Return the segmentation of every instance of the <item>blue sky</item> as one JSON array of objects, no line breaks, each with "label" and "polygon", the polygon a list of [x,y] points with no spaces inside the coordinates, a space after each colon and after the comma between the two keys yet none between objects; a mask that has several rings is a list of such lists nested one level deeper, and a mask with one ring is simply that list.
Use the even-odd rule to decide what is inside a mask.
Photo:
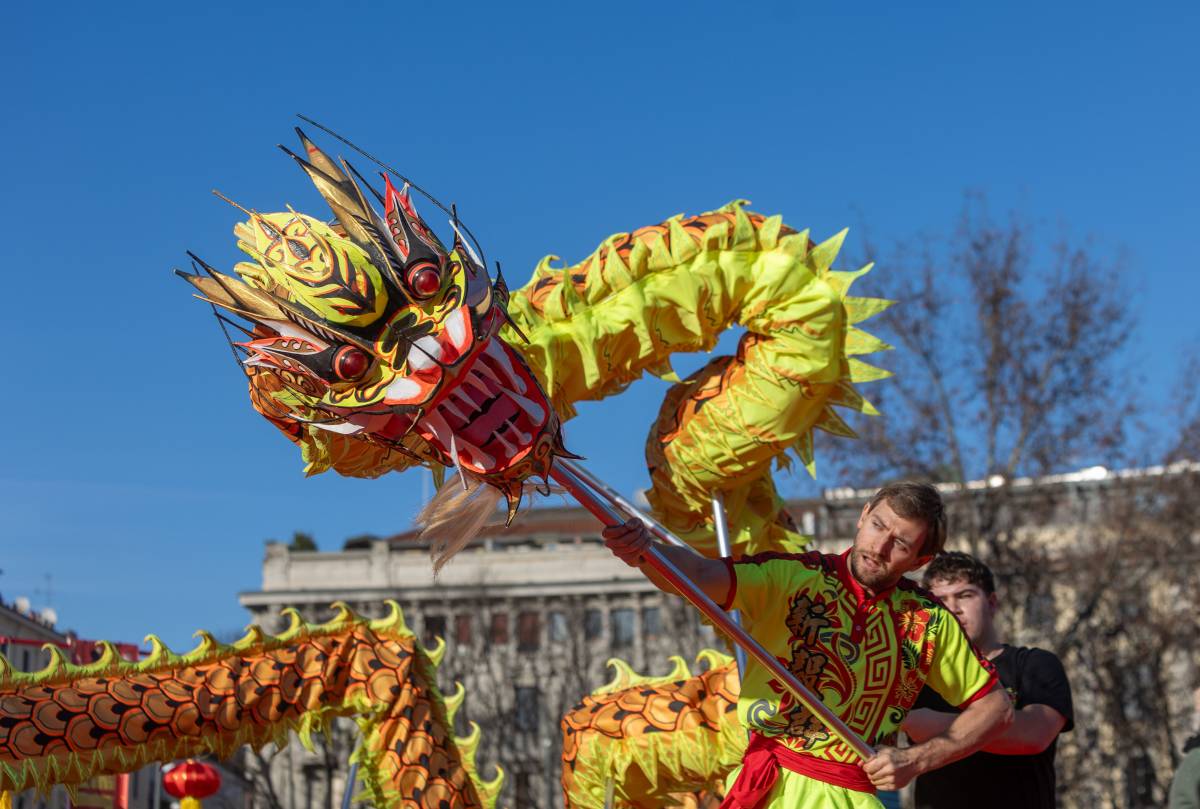
[{"label": "blue sky", "polygon": [[[246,622],[235,594],[259,587],[264,539],[309,530],[326,549],[350,535],[404,530],[422,499],[421,472],[372,481],[301,477],[298,453],[249,408],[238,372],[207,312],[170,273],[190,248],[220,267],[234,261],[233,210],[207,193],[215,187],[250,207],[324,211],[302,174],[273,145],[290,141],[297,111],[328,123],[407,172],[458,208],[516,286],[545,252],[578,260],[610,233],[742,198],[822,237],[865,220],[878,241],[951,225],[967,188],[986,191],[995,210],[1011,208],[1109,251],[1128,250],[1138,331],[1133,356],[1145,377],[1148,413],[1163,403],[1181,356],[1196,344],[1197,125],[1200,121],[1195,5],[955,4],[833,10],[833,4],[439,4],[289,4],[211,2],[167,11],[168,4],[21,4],[8,12],[0,40],[6,192],[0,199],[7,234],[0,247],[6,294],[0,336],[10,349],[2,386],[9,413],[0,473],[0,593],[45,603],[46,575],[62,623],[86,635],[133,641],[154,630],[178,648],[199,626],[225,632]],[[603,476],[627,492],[645,483],[641,444],[665,386],[649,379],[618,400],[584,407],[567,429],[568,441]],[[887,293],[885,258],[873,287]]]}]

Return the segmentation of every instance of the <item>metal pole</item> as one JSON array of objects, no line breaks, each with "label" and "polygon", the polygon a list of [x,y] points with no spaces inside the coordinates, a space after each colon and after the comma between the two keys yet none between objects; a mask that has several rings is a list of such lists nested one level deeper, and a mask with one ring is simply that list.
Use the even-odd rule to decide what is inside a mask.
[{"label": "metal pole", "polygon": [[555,464],[566,466],[574,475],[631,517],[635,517],[643,522],[652,535],[674,546],[694,550],[673,534],[669,530],[650,515],[642,511],[616,491],[575,462],[567,459],[558,459]]},{"label": "metal pole", "polygon": [[[722,495],[719,491],[712,494],[712,502],[714,523],[719,555],[723,558],[728,558],[730,554],[730,543],[728,533],[728,524]],[[740,680],[744,677],[747,663],[745,650],[740,646],[735,646],[734,650]],[[728,613],[730,618],[737,626],[741,627],[740,611],[733,610]]]},{"label": "metal pole", "polygon": [[357,771],[359,766],[356,762],[350,765],[344,791],[341,805],[341,809],[350,809],[354,787],[357,776]]},{"label": "metal pole", "polygon": [[[875,750],[850,729],[847,725],[770,653],[734,622],[673,563],[652,543],[645,553],[647,561],[675,590],[689,601],[737,645],[742,647],[782,683],[787,690],[831,731],[865,760],[875,756]],[[577,476],[565,464],[555,463],[550,475],[596,517],[607,525],[618,525],[622,523],[621,515],[601,499]]]}]

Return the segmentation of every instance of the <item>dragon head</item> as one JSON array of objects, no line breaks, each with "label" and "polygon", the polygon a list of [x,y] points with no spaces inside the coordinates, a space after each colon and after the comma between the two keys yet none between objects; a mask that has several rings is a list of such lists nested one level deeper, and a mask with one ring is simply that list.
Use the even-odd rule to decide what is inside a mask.
[{"label": "dragon head", "polygon": [[[302,444],[307,437],[337,434],[341,446],[360,441],[364,453],[400,453],[404,465],[454,466],[504,493],[514,514],[526,479],[548,475],[554,454],[563,454],[559,422],[552,405],[519,352],[497,335],[508,321],[508,291],[499,272],[493,281],[453,214],[454,245],[448,250],[415,210],[406,182],[398,190],[385,172],[382,191],[376,190],[345,160],[334,161],[297,129],[305,157],[283,149],[299,163],[331,208],[335,219],[329,223],[294,212],[263,214],[245,210],[250,219],[234,227],[240,249],[255,260],[236,264],[235,275],[222,274],[192,255],[205,274],[180,273],[199,290],[201,298],[249,322],[244,341],[236,343],[250,381],[253,406]],[[363,474],[387,471],[371,466]]]}]

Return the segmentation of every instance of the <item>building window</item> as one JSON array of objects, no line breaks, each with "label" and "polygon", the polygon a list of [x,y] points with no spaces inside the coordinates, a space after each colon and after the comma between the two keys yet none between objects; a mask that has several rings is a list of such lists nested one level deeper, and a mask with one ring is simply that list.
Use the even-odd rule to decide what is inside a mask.
[{"label": "building window", "polygon": [[530,686],[515,686],[514,716],[514,727],[519,732],[536,733],[538,729],[539,709],[538,688]]},{"label": "building window", "polygon": [[538,650],[540,646],[540,625],[538,613],[531,611],[524,611],[518,614],[518,651],[530,652]]},{"label": "building window", "polygon": [[566,614],[560,610],[555,610],[548,613],[548,623],[547,632],[549,641],[553,643],[559,643],[568,640],[568,627]]},{"label": "building window", "polygon": [[649,606],[642,609],[642,616],[643,634],[647,637],[657,637],[662,634],[662,623],[661,608],[657,606]]},{"label": "building window", "polygon": [[424,620],[423,645],[427,648],[432,648],[436,646],[439,638],[443,638],[446,633],[446,620],[445,616],[439,615],[427,615]]},{"label": "building window", "polygon": [[472,617],[470,614],[459,614],[455,616],[455,640],[457,644],[465,645],[469,645],[471,641]]},{"label": "building window", "polygon": [[509,631],[507,613],[494,613],[491,618],[490,631],[490,639],[493,644],[499,645],[508,643]]},{"label": "building window", "polygon": [[588,608],[584,614],[584,627],[585,637],[589,639],[599,638],[603,633],[603,614],[601,610],[596,608]]},{"label": "building window", "polygon": [[633,645],[635,630],[635,611],[630,608],[619,608],[612,611],[612,643],[614,647],[627,647]]}]

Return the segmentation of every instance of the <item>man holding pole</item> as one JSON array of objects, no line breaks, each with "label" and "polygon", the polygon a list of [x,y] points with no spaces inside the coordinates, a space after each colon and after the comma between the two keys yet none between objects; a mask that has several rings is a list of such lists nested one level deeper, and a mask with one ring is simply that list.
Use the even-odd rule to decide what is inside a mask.
[{"label": "man holding pole", "polygon": [[[945,544],[945,519],[940,495],[932,486],[902,482],[882,488],[861,511],[854,546],[841,555],[805,554],[763,554],[738,560],[709,560],[681,547],[658,550],[719,605],[740,609],[747,630],[853,730],[876,745],[890,740],[925,683],[962,711],[942,733],[910,748],[881,747],[864,762],[844,740],[835,736],[758,662],[751,659],[743,678],[738,714],[752,735],[742,766],[731,775],[723,809],[760,809],[774,807],[878,807],[875,790],[901,788],[916,776],[979,750],[1012,721],[1012,708],[990,665],[976,654],[954,617],[929,595],[901,577],[927,563]],[[644,559],[651,540],[642,522],[631,520],[603,531],[609,548],[624,561],[643,570],[661,589],[674,590]]]}]

